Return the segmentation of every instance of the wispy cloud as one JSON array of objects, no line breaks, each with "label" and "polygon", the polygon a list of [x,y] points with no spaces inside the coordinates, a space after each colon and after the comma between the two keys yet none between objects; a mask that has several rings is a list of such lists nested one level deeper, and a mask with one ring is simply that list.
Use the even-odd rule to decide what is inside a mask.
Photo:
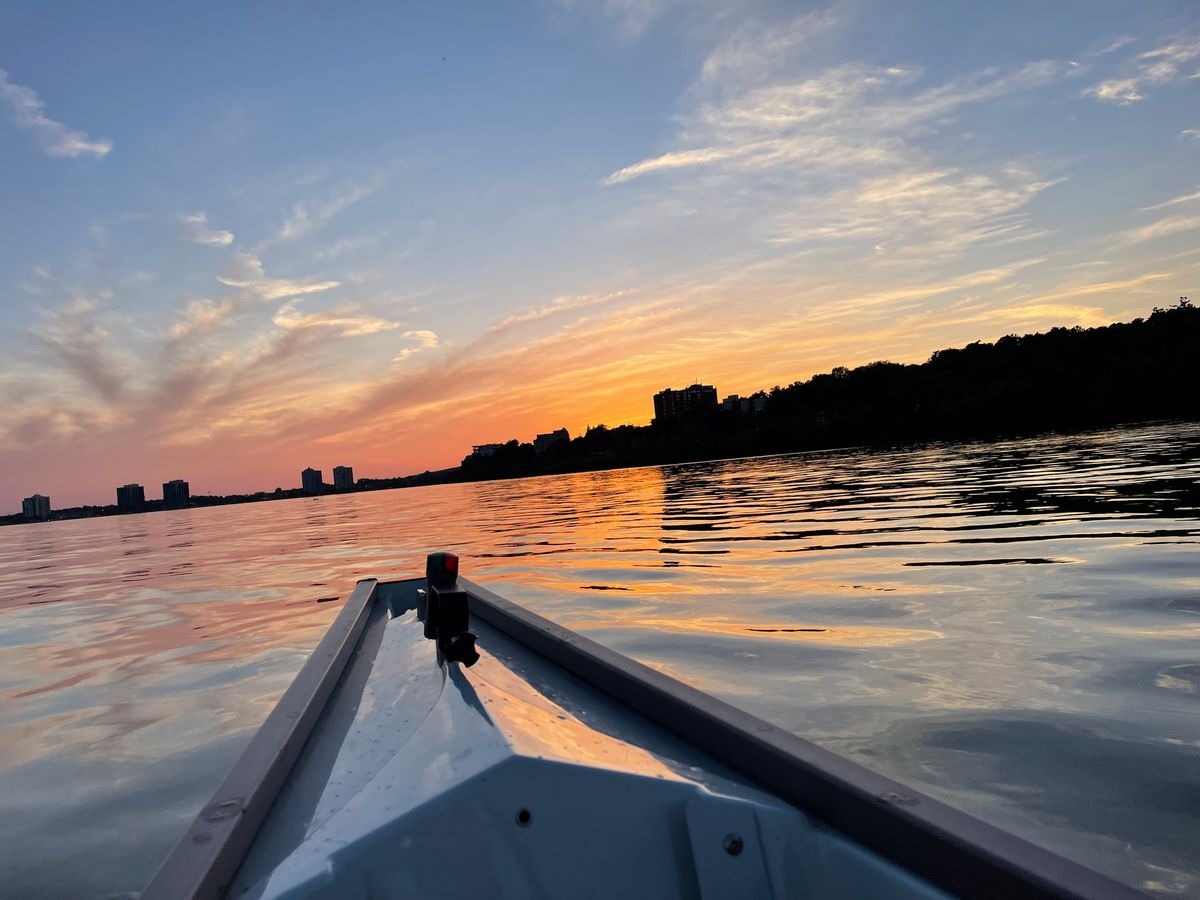
[{"label": "wispy cloud", "polygon": [[[303,413],[294,409],[303,395],[333,402],[353,381],[353,367],[340,354],[345,342],[404,330],[401,323],[346,303],[323,310],[302,306],[338,282],[285,280],[269,277],[257,257],[240,253],[222,279],[227,295],[189,300],[176,322],[165,330],[157,328],[153,312],[118,312],[119,300],[107,289],[87,294],[74,293],[47,271],[35,272],[28,286],[43,308],[38,323],[32,328],[28,372],[17,371],[23,392],[14,399],[7,421],[0,423],[0,446],[11,447],[14,441],[54,442],[85,432],[95,441],[130,438],[141,444],[188,446],[224,432],[239,437],[270,434],[280,423]],[[421,350],[437,346],[437,334],[429,330],[408,330],[402,335]],[[279,299],[286,301],[265,316],[256,309]],[[237,319],[239,328],[224,328]]]},{"label": "wispy cloud", "polygon": [[[798,79],[754,72],[747,86],[744,71],[725,61],[709,71],[737,73],[730,84],[702,77],[695,90],[696,108],[682,116],[678,141],[693,145],[658,154],[612,172],[603,183],[613,187],[660,172],[658,190],[677,197],[688,192],[700,196],[690,207],[712,215],[734,208],[753,209],[753,226],[768,244],[824,244],[855,239],[894,256],[904,248],[950,254],[973,243],[1021,240],[1028,220],[1020,211],[1035,196],[1058,181],[1016,163],[997,164],[982,172],[958,166],[934,166],[920,143],[963,107],[1033,90],[1073,76],[1077,68],[1070,62],[1036,61],[1004,70],[990,68],[930,86],[919,69],[895,66],[841,65]],[[806,35],[814,28],[829,27],[825,20],[802,16],[789,34]],[[740,36],[733,50],[716,50],[710,60],[736,59],[746,55]]]},{"label": "wispy cloud", "polygon": [[41,321],[32,330],[32,336],[51,352],[53,356],[76,381],[89,392],[110,403],[120,400],[125,394],[130,376],[130,365],[121,359],[113,348],[109,333],[96,319],[95,315],[102,302],[112,298],[110,293],[104,291],[99,297],[73,297],[56,308],[41,311]]},{"label": "wispy cloud", "polygon": [[1017,299],[1025,300],[1025,305],[1045,305],[1058,303],[1062,301],[1099,295],[1129,292],[1152,287],[1157,290],[1163,282],[1171,278],[1173,273],[1169,272],[1147,272],[1128,278],[1103,281],[1083,281],[1078,283],[1059,285],[1040,291],[1028,293]]},{"label": "wispy cloud", "polygon": [[417,342],[416,345],[404,348],[393,358],[392,363],[399,363],[424,350],[432,349],[439,346],[439,336],[431,330],[410,330],[403,333],[403,337]]},{"label": "wispy cloud", "polygon": [[187,240],[197,244],[215,246],[228,246],[234,241],[234,234],[229,230],[211,229],[209,226],[207,213],[202,211],[194,213],[182,215],[181,220]]},{"label": "wispy cloud", "polygon": [[673,6],[679,4],[681,0],[549,0],[550,5],[564,12],[575,14],[590,14],[597,15],[615,24],[619,34],[626,38],[632,38],[640,35]]},{"label": "wispy cloud", "polygon": [[437,334],[430,330],[412,330],[404,332],[403,336],[410,339],[417,340],[423,348],[429,349],[439,346],[439,339]]},{"label": "wispy cloud", "polygon": [[671,152],[630,165],[614,172],[603,180],[603,185],[615,185],[653,172],[715,163],[751,151],[750,146],[741,148],[703,148]]},{"label": "wispy cloud", "polygon": [[709,83],[719,81],[727,83],[732,80],[748,81],[762,76],[778,66],[782,58],[808,46],[814,39],[827,37],[827,32],[844,21],[840,12],[835,6],[800,15],[785,23],[764,23],[750,18],[743,22],[709,54],[702,66],[700,77],[702,82]]},{"label": "wispy cloud", "polygon": [[232,300],[215,301],[207,298],[190,301],[185,307],[181,318],[170,327],[168,334],[173,341],[179,341],[196,334],[214,330],[228,321],[236,311],[238,305]]},{"label": "wispy cloud", "polygon": [[1101,82],[1086,90],[1085,94],[1093,97],[1098,100],[1123,104],[1128,104],[1136,102],[1145,98],[1145,82],[1138,78],[1125,78],[1123,79],[1112,79]]},{"label": "wispy cloud", "polygon": [[346,253],[373,245],[379,240],[380,234],[371,236],[345,237],[334,241],[330,244],[315,252],[311,257],[315,260],[322,261],[334,259]]},{"label": "wispy cloud", "polygon": [[280,228],[275,238],[276,241],[288,241],[297,239],[318,231],[348,208],[376,192],[383,185],[383,179],[378,177],[367,182],[351,186],[317,201],[296,203]]},{"label": "wispy cloud", "polygon": [[32,132],[37,142],[48,155],[58,157],[76,157],[84,155],[103,157],[112,150],[113,142],[103,139],[93,140],[84,132],[70,129],[62,123],[48,117],[44,111],[45,105],[36,92],[28,87],[11,82],[6,71],[0,68],[0,98],[9,108],[13,121],[18,127]]},{"label": "wispy cloud", "polygon": [[1151,211],[1196,201],[1200,201],[1200,189],[1191,193],[1180,195],[1162,202],[1153,205],[1142,207],[1142,211]]},{"label": "wispy cloud", "polygon": [[1174,215],[1168,216],[1153,223],[1126,231],[1121,236],[1127,241],[1136,243],[1151,240],[1182,232],[1200,228],[1200,216],[1188,216]]},{"label": "wispy cloud", "polygon": [[661,154],[623,168],[609,175],[604,183],[617,184],[655,171],[722,162],[737,170],[758,170],[789,165],[826,169],[866,162],[895,160],[897,147],[887,142],[902,137],[908,129],[926,124],[963,106],[1042,86],[1071,73],[1071,64],[1043,60],[1005,72],[992,69],[906,95],[899,91],[920,78],[919,70],[897,67],[841,66],[803,80],[778,82],[702,103],[696,113],[685,117],[683,134],[703,141],[703,146]]},{"label": "wispy cloud", "polygon": [[505,317],[490,329],[489,334],[494,337],[517,326],[537,322],[552,316],[566,313],[628,297],[633,292],[626,290],[600,294],[562,295],[545,304],[523,310]]},{"label": "wispy cloud", "polygon": [[294,300],[285,304],[278,310],[273,319],[274,325],[286,330],[317,328],[327,328],[335,330],[341,337],[354,337],[368,335],[399,328],[400,323],[369,315],[357,313],[353,308],[346,307],[330,312],[301,313],[298,309],[299,300]]},{"label": "wispy cloud", "polygon": [[324,292],[340,286],[340,282],[330,281],[280,279],[267,276],[261,260],[254,254],[244,252],[236,254],[226,269],[217,279],[220,284],[236,290],[230,295],[216,299],[206,298],[193,299],[185,306],[179,319],[170,326],[167,335],[173,345],[217,330],[229,324],[245,311],[260,304]]},{"label": "wispy cloud", "polygon": [[1084,90],[1084,95],[1105,102],[1127,105],[1146,99],[1151,88],[1164,85],[1188,77],[1183,70],[1183,65],[1200,56],[1200,38],[1190,36],[1138,54],[1126,63],[1126,72],[1120,77],[1104,80]]},{"label": "wispy cloud", "polygon": [[228,286],[242,288],[257,298],[264,300],[276,300],[300,295],[325,291],[339,286],[340,282],[331,280],[323,281],[307,281],[266,277],[261,260],[252,253],[240,253],[224,274],[218,276],[218,281]]},{"label": "wispy cloud", "polygon": [[1113,40],[1099,49],[1088,54],[1094,56],[1100,56],[1112,53],[1133,42],[1136,39],[1127,35],[1123,35]]}]

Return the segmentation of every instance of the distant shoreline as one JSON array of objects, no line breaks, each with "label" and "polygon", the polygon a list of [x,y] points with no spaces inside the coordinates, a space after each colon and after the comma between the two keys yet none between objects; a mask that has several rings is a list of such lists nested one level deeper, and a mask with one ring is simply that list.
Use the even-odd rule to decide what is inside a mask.
[{"label": "distant shoreline", "polygon": [[[1200,360],[1200,309],[1182,300],[1178,306],[1156,310],[1147,318],[1088,329],[1066,328],[935,352],[925,364],[872,363],[852,370],[840,367],[805,381],[759,393],[761,411],[749,413],[717,408],[643,426],[594,427],[584,435],[540,449],[514,440],[492,447],[488,455],[471,454],[457,467],[383,479],[362,478],[351,488],[327,487],[317,495],[296,489],[218,496],[194,496],[186,506],[167,506],[164,501],[148,501],[136,512],[114,506],[80,506],[51,511],[49,522],[122,515],[454,483],[486,481],[855,448],[871,449],[948,441],[1002,440],[1048,434],[1072,434],[1112,427],[1200,420],[1200,392],[1190,387],[1196,358]],[[0,517],[0,525],[34,524],[16,514]]]},{"label": "distant shoreline", "polygon": [[[945,444],[987,443],[1057,436],[1068,437],[1118,429],[1189,424],[1200,424],[1200,418],[1169,418],[1121,422],[1079,429],[1053,430],[985,437],[943,438],[873,444],[859,444],[762,453],[743,456],[713,457],[629,465],[596,466],[549,473],[536,473],[485,478],[467,478],[450,475],[440,479],[421,480],[426,477],[459,472],[457,468],[390,479],[372,479],[372,481],[404,481],[404,484],[383,484],[345,489],[333,489],[317,494],[307,494],[300,489],[251,495],[234,495],[222,497],[201,495],[185,506],[166,506],[160,501],[148,501],[145,509],[138,511],[121,511],[116,506],[68,508],[58,511],[48,520],[22,520],[19,515],[0,517],[0,526],[18,524],[41,524],[117,516],[138,516],[158,513],[285,500],[299,500],[410,488],[469,483],[483,484],[500,481],[520,480],[590,472],[614,472],[675,465],[690,465],[707,462],[737,462],[770,458],[856,451],[883,452]],[[77,509],[100,509],[113,511],[59,516],[59,512],[70,513]]]}]

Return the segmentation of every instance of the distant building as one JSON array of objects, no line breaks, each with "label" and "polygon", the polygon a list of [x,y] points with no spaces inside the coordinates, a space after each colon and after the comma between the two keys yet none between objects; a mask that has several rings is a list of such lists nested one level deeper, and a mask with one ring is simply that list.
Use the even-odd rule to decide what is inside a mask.
[{"label": "distant building", "polygon": [[694,384],[680,390],[666,389],[654,395],[655,420],[658,421],[681,418],[692,414],[716,409],[718,405],[716,388],[710,385]]},{"label": "distant building", "polygon": [[123,511],[134,512],[142,510],[145,504],[144,486],[137,484],[127,484],[116,489],[118,508]]},{"label": "distant building", "polygon": [[472,452],[469,457],[478,459],[491,457],[505,445],[501,443],[489,443],[491,444],[473,445]]},{"label": "distant building", "polygon": [[36,494],[28,498],[23,499],[22,504],[22,512],[24,519],[32,521],[43,521],[49,518],[50,510],[50,498],[39,494]]},{"label": "distant building", "polygon": [[323,475],[321,471],[311,468],[306,468],[301,472],[302,480],[302,486],[305,493],[313,495],[320,494],[323,488]]},{"label": "distant building", "polygon": [[542,434],[537,434],[533,442],[533,445],[536,452],[541,453],[555,444],[569,442],[570,438],[567,428],[561,428],[551,432]]},{"label": "distant building", "polygon": [[333,482],[335,488],[339,488],[346,489],[354,487],[354,479],[352,467],[346,466],[337,466],[333,468]]},{"label": "distant building", "polygon": [[188,482],[181,479],[176,479],[163,484],[163,496],[164,504],[169,507],[183,507],[188,505],[190,500],[190,487]]},{"label": "distant building", "polygon": [[730,395],[721,401],[721,408],[726,411],[736,412],[742,415],[751,415],[759,413],[766,407],[766,396],[760,393],[749,397],[740,397],[736,394]]}]

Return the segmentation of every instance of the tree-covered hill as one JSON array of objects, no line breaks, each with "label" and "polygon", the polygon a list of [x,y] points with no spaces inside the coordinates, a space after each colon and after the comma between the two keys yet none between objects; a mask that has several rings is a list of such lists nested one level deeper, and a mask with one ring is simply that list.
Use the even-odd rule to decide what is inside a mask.
[{"label": "tree-covered hill", "polygon": [[459,477],[478,479],[843,446],[939,439],[999,437],[1048,431],[1064,431],[1164,418],[1200,418],[1200,394],[1196,390],[1200,359],[1200,309],[1184,300],[1170,309],[1157,309],[1147,318],[1092,328],[1063,328],[937,351],[923,364],[876,362],[852,369],[841,368],[767,392],[764,410],[753,416],[718,410],[689,418],[641,427],[591,428],[585,435],[537,454],[531,445],[510,441],[490,457],[465,459]]}]

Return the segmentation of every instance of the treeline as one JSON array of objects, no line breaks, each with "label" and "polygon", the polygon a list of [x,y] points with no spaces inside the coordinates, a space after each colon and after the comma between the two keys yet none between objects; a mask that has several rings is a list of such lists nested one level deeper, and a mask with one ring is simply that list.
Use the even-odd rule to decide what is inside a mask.
[{"label": "treeline", "polygon": [[1200,310],[1183,299],[1176,307],[1157,309],[1148,318],[1093,328],[1063,328],[937,351],[923,364],[876,362],[852,369],[842,367],[768,392],[764,410],[752,416],[717,409],[686,419],[636,426],[590,428],[585,435],[536,453],[532,445],[511,441],[489,458],[465,458],[456,480],[473,480],[836,447],[944,439],[995,438],[1050,431],[1070,431],[1152,419],[1200,418],[1200,396],[1195,387],[1200,348]]}]

